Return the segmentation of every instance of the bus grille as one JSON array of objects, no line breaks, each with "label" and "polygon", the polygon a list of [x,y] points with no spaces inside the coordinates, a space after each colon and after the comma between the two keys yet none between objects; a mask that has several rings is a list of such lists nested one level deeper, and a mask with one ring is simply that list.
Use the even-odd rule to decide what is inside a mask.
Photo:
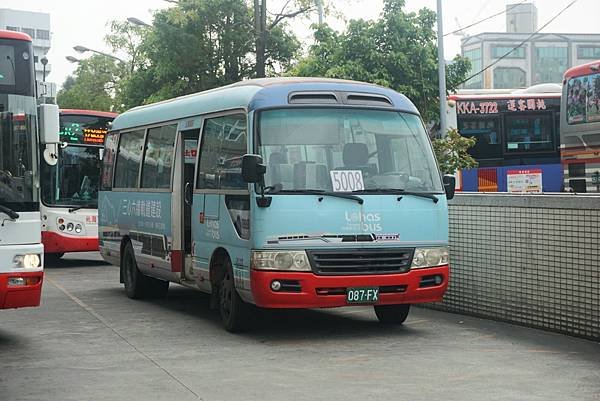
[{"label": "bus grille", "polygon": [[318,275],[344,275],[377,274],[402,273],[408,272],[411,266],[414,248],[398,248],[394,249],[375,249],[323,250],[306,250],[314,273]]}]

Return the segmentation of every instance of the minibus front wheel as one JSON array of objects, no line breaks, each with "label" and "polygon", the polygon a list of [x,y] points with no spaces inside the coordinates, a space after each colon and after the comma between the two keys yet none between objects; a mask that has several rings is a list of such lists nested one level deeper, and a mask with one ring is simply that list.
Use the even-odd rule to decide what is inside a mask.
[{"label": "minibus front wheel", "polygon": [[247,329],[251,320],[252,306],[244,302],[239,295],[235,287],[232,264],[227,256],[223,263],[224,275],[219,287],[219,310],[223,324],[226,330],[230,332],[239,332]]},{"label": "minibus front wheel", "polygon": [[402,324],[407,318],[409,314],[410,310],[410,304],[398,304],[396,305],[375,305],[374,308],[375,313],[380,323],[387,324]]}]

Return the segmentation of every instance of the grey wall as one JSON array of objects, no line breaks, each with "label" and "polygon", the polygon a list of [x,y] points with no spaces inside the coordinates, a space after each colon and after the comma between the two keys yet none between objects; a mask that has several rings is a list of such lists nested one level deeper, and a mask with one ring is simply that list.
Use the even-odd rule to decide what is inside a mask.
[{"label": "grey wall", "polygon": [[483,194],[458,194],[450,205],[451,276],[449,289],[442,303],[432,304],[433,308],[491,318],[593,339],[600,339],[600,196],[538,195]]}]

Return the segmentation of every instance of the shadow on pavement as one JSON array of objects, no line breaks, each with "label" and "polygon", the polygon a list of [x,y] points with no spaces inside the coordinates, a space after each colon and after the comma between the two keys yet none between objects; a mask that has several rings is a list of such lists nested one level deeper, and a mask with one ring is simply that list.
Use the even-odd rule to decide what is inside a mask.
[{"label": "shadow on pavement", "polygon": [[46,269],[52,269],[54,270],[59,269],[78,268],[90,266],[109,266],[111,265],[103,260],[94,259],[76,258],[70,257],[65,259],[64,257],[57,260],[45,260],[44,267]]},{"label": "shadow on pavement", "polygon": [[[337,339],[344,339],[372,337],[385,337],[392,333],[398,336],[419,336],[423,329],[405,326],[384,325],[379,323],[370,307],[348,308],[300,310],[256,310],[253,317],[251,327],[243,333],[237,335],[263,342],[294,341],[306,342],[333,337]],[[172,285],[166,299],[131,300],[127,298],[122,287],[107,288],[100,291],[111,295],[124,297],[123,302],[141,302],[154,307],[168,310],[170,314],[186,315],[190,319],[198,319],[198,325],[203,325],[210,321],[216,330],[222,330],[224,335],[229,335],[221,325],[219,311],[209,309],[209,296],[194,290]]]}]

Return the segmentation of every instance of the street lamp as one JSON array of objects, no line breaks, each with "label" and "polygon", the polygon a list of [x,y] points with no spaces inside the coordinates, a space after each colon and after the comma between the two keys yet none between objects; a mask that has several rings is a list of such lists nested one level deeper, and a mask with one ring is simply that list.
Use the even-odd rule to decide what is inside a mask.
[{"label": "street lamp", "polygon": [[48,64],[48,60],[44,55],[40,61],[43,66],[43,82],[45,82],[46,70],[46,65]]},{"label": "street lamp", "polygon": [[74,63],[79,63],[81,60],[75,57],[71,56],[67,56],[65,57],[69,62]]},{"label": "street lamp", "polygon": [[78,45],[73,47],[74,50],[80,53],[91,52],[99,54],[116,60],[122,63],[126,63],[123,60],[115,56],[110,54],[85,47],[85,46]]},{"label": "street lamp", "polygon": [[128,16],[127,21],[135,25],[147,27],[149,27],[153,26],[135,17],[129,17]]}]

